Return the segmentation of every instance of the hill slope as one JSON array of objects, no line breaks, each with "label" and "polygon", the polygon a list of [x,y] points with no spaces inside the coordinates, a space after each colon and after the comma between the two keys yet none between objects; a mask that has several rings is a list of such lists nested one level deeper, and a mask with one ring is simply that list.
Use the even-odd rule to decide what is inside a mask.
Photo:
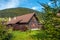
[{"label": "hill slope", "polygon": [[10,9],[0,10],[0,17],[10,17],[17,16],[29,13],[36,12],[34,13],[39,13],[39,12],[31,9],[25,8],[12,8]]}]

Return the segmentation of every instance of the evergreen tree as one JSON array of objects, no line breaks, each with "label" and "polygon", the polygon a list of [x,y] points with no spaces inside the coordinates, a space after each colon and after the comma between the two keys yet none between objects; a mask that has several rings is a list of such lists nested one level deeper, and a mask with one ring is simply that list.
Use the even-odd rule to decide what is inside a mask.
[{"label": "evergreen tree", "polygon": [[[59,21],[60,18],[59,18],[56,16],[57,14],[58,9],[59,11],[59,7],[57,5],[57,0],[52,0],[50,1],[54,1],[55,5],[55,7],[53,9],[50,5],[46,4],[42,3],[44,4],[39,4],[42,5],[44,7],[44,9],[43,7],[44,13],[46,15],[43,15],[44,25],[46,33],[47,33],[48,39],[55,40],[60,40],[60,25],[59,27],[60,24],[60,19]],[[57,25],[58,27],[56,27]]]}]

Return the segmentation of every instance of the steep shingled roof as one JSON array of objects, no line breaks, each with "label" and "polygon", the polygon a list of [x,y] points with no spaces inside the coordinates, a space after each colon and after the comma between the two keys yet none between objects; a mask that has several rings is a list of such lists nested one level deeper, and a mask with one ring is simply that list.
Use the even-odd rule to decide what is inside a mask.
[{"label": "steep shingled roof", "polygon": [[14,24],[18,22],[22,23],[26,23],[29,22],[29,21],[35,13],[29,13],[31,14],[26,14],[21,16],[17,16],[16,19],[12,18],[11,21],[7,22],[7,24]]}]

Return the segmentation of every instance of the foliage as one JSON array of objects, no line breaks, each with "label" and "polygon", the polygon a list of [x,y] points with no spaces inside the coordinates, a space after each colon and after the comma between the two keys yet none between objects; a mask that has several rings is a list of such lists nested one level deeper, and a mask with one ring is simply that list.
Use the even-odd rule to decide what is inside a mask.
[{"label": "foliage", "polygon": [[1,24],[0,22],[0,40],[11,40],[12,34],[10,33],[8,33],[8,29],[6,29],[6,26]]},{"label": "foliage", "polygon": [[[60,40],[60,27],[57,28],[55,27],[59,25],[60,22],[56,21],[59,19],[55,20],[53,19],[54,17],[57,18],[59,17],[56,17],[57,11],[59,10],[57,6],[56,5],[57,0],[53,0],[55,4],[55,7],[53,8],[50,6],[46,4],[45,5],[41,4],[44,8],[44,10],[45,16],[43,17],[45,30],[49,39],[52,40]],[[58,25],[57,25],[57,24],[58,24]]]},{"label": "foliage", "polygon": [[36,40],[43,40],[48,37],[47,36],[47,35],[45,31],[43,30],[38,30],[40,31],[35,34],[31,35],[32,38]]},{"label": "foliage", "polygon": [[12,33],[13,35],[12,40],[36,40],[30,36],[33,35],[39,32],[36,30],[32,30],[31,32],[28,30],[24,32],[21,32],[20,30],[18,31],[13,31]]}]

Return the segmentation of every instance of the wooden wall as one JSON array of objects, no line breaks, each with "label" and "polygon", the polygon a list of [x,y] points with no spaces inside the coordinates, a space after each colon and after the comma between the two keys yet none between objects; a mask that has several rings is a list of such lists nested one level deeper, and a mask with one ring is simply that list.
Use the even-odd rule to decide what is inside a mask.
[{"label": "wooden wall", "polygon": [[29,25],[31,29],[38,28],[38,22],[34,16],[33,17],[30,21]]}]

